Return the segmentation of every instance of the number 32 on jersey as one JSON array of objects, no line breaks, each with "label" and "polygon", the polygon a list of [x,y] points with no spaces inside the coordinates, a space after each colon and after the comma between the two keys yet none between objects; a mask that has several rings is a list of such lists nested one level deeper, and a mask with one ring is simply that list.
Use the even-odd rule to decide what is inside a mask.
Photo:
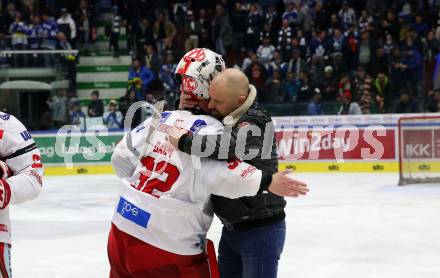
[{"label": "number 32 on jersey", "polygon": [[175,166],[166,161],[160,161],[156,163],[154,158],[150,156],[145,156],[141,161],[142,165],[146,168],[146,172],[140,174],[139,181],[137,185],[133,185],[136,189],[141,191],[152,195],[158,198],[161,197],[156,193],[161,193],[169,191],[178,178],[180,174],[179,169]]}]

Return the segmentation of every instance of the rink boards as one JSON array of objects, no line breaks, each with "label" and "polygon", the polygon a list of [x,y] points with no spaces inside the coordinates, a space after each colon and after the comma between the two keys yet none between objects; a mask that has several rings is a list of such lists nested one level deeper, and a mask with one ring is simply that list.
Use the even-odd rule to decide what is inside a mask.
[{"label": "rink boards", "polygon": [[[274,117],[275,135],[280,168],[290,168],[297,172],[399,172],[398,132],[397,125],[398,119],[404,115],[389,114],[389,115],[343,116],[291,117]],[[40,148],[47,175],[105,174],[113,172],[110,162],[111,155],[116,145],[123,136],[123,132],[107,132],[103,133],[89,132],[78,132],[71,135],[62,135],[53,133],[37,133],[31,134]],[[409,162],[416,171],[433,172],[440,172],[440,162],[436,159],[414,159]],[[417,147],[413,151],[417,151]]]}]

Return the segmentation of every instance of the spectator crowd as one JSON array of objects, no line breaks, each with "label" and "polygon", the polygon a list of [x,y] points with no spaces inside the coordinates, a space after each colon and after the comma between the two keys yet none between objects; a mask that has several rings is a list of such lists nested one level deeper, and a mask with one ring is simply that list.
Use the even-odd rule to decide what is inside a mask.
[{"label": "spectator crowd", "polygon": [[115,100],[110,100],[106,108],[104,102],[100,97],[100,94],[98,90],[91,91],[90,98],[85,114],[82,108],[80,100],[73,96],[66,96],[65,91],[63,90],[59,90],[56,95],[52,97],[46,102],[50,110],[50,117],[43,115],[45,123],[44,127],[47,129],[55,128],[56,129],[68,124],[77,126],[81,129],[87,128],[87,119],[92,119],[92,121],[88,123],[91,125],[104,125],[111,129],[119,129],[123,128],[123,124],[124,117],[121,111],[125,113],[129,108],[122,102],[118,106],[118,102]]},{"label": "spectator crowd", "polygon": [[[439,73],[437,66],[437,56],[440,50],[440,1],[428,0],[293,0],[231,1],[227,0],[185,1],[108,0],[110,13],[106,33],[109,40],[109,48],[118,56],[121,30],[125,27],[128,52],[134,57],[129,71],[126,95],[119,99],[119,108],[124,116],[125,107],[138,100],[152,101],[164,96],[171,105],[178,96],[179,85],[173,76],[177,63],[184,53],[194,48],[209,48],[223,55],[228,66],[241,69],[258,90],[258,101],[266,104],[297,103],[306,107],[303,112],[312,115],[327,114],[325,103],[338,103],[337,114],[351,114],[437,112],[440,106],[440,85],[433,81],[433,76]],[[96,38],[96,1],[77,1],[77,9],[49,6],[54,1],[22,1],[30,3],[40,3],[39,13],[35,13],[35,5],[18,5],[16,0],[8,4],[0,19],[0,50],[4,38],[10,35],[13,49],[50,49],[60,44],[59,32],[63,34],[71,48],[87,48]]]},{"label": "spectator crowd", "polygon": [[[439,1],[373,1],[304,0],[264,1],[225,1],[173,1],[160,7],[142,6],[143,1],[135,1],[142,12],[137,11],[125,1],[121,1],[120,8],[122,18],[128,29],[128,47],[137,56],[132,68],[142,67],[136,76],[129,81],[138,98],[143,98],[151,92],[157,78],[161,82],[167,93],[173,95],[179,90],[172,74],[178,60],[185,52],[196,47],[210,48],[223,55],[229,66],[240,68],[258,89],[258,100],[263,103],[305,103],[309,114],[322,114],[321,102],[340,102],[339,114],[402,113],[426,111],[436,111],[437,91],[433,91],[432,77],[437,56],[440,50]],[[137,82],[142,75],[146,76],[141,88]]]},{"label": "spectator crowd", "polygon": [[[96,38],[96,30],[94,20],[92,13],[93,9],[89,5],[87,1],[78,1],[78,5],[73,14],[64,7],[57,8],[52,1],[3,1],[5,7],[0,15],[0,50],[70,50],[80,48],[87,48],[92,41]],[[0,58],[0,64],[9,64],[14,67],[27,66],[52,66],[56,62],[52,55],[13,55],[12,61],[8,61],[5,57]],[[67,55],[66,55],[65,59],[73,59]]]}]

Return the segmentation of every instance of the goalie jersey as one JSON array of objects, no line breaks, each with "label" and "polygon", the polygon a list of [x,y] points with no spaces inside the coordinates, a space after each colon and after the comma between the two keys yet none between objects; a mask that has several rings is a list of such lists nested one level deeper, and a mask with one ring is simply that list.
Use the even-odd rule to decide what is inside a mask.
[{"label": "goalie jersey", "polygon": [[206,234],[212,222],[213,214],[209,201],[211,193],[230,198],[237,198],[245,196],[253,196],[258,192],[261,180],[261,171],[250,165],[238,160],[230,162],[203,159],[193,158],[187,154],[177,150],[168,142],[167,135],[169,129],[174,126],[183,128],[190,132],[197,132],[201,134],[217,134],[222,131],[223,126],[220,122],[209,116],[192,115],[189,111],[162,112],[159,124],[152,134],[148,144],[145,139],[152,121],[148,120],[130,133],[131,140],[125,136],[117,146],[112,157],[112,164],[118,176],[122,182],[122,187],[112,222],[122,231],[160,249],[181,255],[194,255],[202,253]]},{"label": "goalie jersey", "polygon": [[[29,133],[23,124],[17,119],[14,116],[0,112],[0,159],[7,164],[12,173],[10,177],[6,178],[3,182],[6,182],[10,191],[6,194],[10,194],[10,203],[17,204],[36,198],[40,193],[42,186],[42,181],[43,169],[41,161],[40,151]],[[9,206],[0,210],[0,242],[10,243],[10,236],[11,234],[10,227]]]}]

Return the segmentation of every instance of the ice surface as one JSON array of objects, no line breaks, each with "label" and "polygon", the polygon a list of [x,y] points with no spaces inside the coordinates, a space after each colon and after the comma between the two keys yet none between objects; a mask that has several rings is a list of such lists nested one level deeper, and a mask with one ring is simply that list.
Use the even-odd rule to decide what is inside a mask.
[{"label": "ice surface", "polygon": [[[279,278],[374,278],[440,278],[440,185],[417,185],[400,187],[396,186],[398,178],[395,174],[345,174],[299,174],[298,178],[308,182],[311,189],[310,196],[298,199],[289,199],[287,207],[287,239],[280,263]],[[119,183],[114,175],[80,176],[46,177],[44,189],[38,200],[11,207],[13,237],[12,262],[14,278],[79,278],[93,278],[108,277],[108,267],[106,251],[107,236]],[[221,224],[216,220],[208,236],[217,243],[220,236]]]}]

